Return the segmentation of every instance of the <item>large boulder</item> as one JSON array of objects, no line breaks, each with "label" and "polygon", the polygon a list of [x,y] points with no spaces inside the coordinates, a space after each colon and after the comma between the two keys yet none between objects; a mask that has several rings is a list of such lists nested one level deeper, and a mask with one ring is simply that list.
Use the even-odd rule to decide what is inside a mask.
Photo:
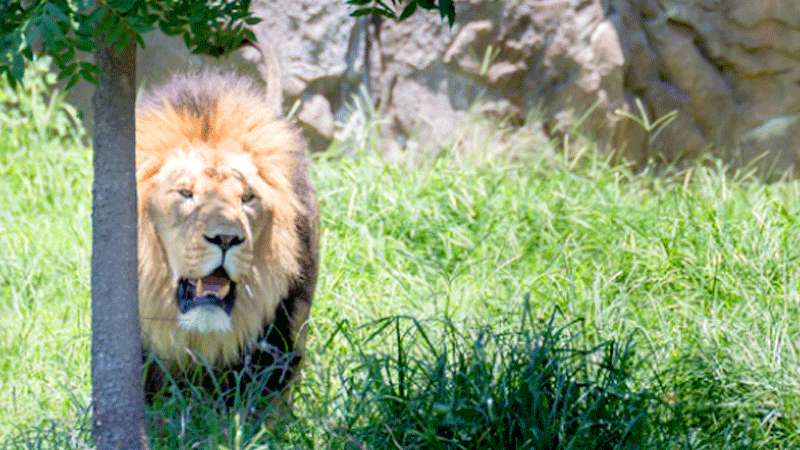
[{"label": "large boulder", "polygon": [[[796,167],[800,159],[800,3],[796,0],[556,0],[502,1],[466,0],[457,2],[457,23],[451,28],[435,14],[421,13],[404,22],[349,17],[345,1],[257,0],[254,7],[264,21],[257,26],[258,45],[272,50],[281,64],[285,111],[292,109],[316,148],[321,148],[336,135],[334,123],[346,120],[354,97],[366,93],[386,117],[393,143],[435,146],[474,109],[522,122],[530,110],[541,112],[544,128],[554,136],[572,132],[576,123],[608,147],[620,149],[633,161],[681,161],[711,151],[738,165],[759,159],[762,165],[781,172]],[[217,63],[264,75],[266,62],[256,54],[242,51],[221,62],[189,55],[179,41],[154,34],[138,58],[141,80],[156,80],[174,69]],[[638,117],[637,98],[651,121],[677,110],[677,117],[661,130],[648,130],[619,110]],[[86,103],[88,92],[78,90],[73,97]]]},{"label": "large boulder", "polygon": [[472,107],[499,116],[523,119],[530,110],[542,110],[549,130],[564,132],[573,124],[582,119],[585,129],[605,142],[615,142],[616,136],[627,125],[613,111],[626,105],[624,87],[625,59],[617,30],[605,13],[600,1],[487,2],[478,0],[458,3],[457,25],[450,30],[434,16],[418,16],[405,23],[383,22],[380,45],[383,59],[381,99],[396,131],[402,135],[414,130],[428,142],[436,142]]},{"label": "large boulder", "polygon": [[794,0],[733,1],[695,0],[617,2],[620,6],[613,11],[624,46],[627,61],[626,92],[641,96],[654,114],[662,114],[671,109],[679,110],[681,121],[665,130],[648,156],[674,159],[685,155],[692,156],[711,145],[722,156],[733,163],[742,164],[761,158],[763,167],[779,172],[797,168],[800,142],[797,113],[800,109],[800,3]]},{"label": "large boulder", "polygon": [[[727,0],[557,0],[488,2],[478,0],[458,3],[457,25],[450,31],[434,17],[419,16],[402,23],[383,22],[381,34],[383,90],[387,111],[400,135],[414,129],[445,130],[478,99],[485,110],[521,118],[532,108],[542,111],[547,129],[557,133],[568,132],[576,122],[603,142],[624,151],[628,158],[642,162],[649,160],[672,162],[694,158],[707,150],[737,165],[760,159],[762,167],[779,172],[797,168],[800,153],[800,2],[794,0]],[[635,102],[640,99],[651,122],[676,110],[678,115],[661,130],[647,129],[616,110],[642,116]]]}]

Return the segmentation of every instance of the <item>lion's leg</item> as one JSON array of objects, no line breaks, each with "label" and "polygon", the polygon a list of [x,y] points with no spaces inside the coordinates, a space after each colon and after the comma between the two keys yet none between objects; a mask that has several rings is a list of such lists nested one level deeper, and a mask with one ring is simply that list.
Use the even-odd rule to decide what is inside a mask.
[{"label": "lion's leg", "polygon": [[144,383],[144,393],[147,404],[151,404],[155,396],[164,389],[166,382],[166,377],[160,365],[154,360],[153,356],[144,351],[143,379]]},{"label": "lion's leg", "polygon": [[[271,398],[272,410],[281,411],[290,407],[291,399],[290,385],[297,380],[301,365],[305,336],[304,326],[308,316],[309,305],[304,294],[306,290],[290,289],[289,293],[278,307],[274,321],[265,327],[257,341],[246,350],[241,365],[234,367],[232,373],[238,375],[238,394],[243,398],[255,395],[261,398]],[[233,389],[232,396],[237,393]]]},{"label": "lion's leg", "polygon": [[273,404],[279,403],[282,408],[290,407],[292,398],[291,385],[298,380],[305,347],[306,330],[318,272],[318,212],[313,196],[313,191],[304,172],[299,174],[295,181],[297,190],[306,194],[302,195],[308,215],[298,216],[296,226],[302,248],[300,264],[301,268],[299,277],[291,282],[287,295],[279,304],[273,321],[263,329],[258,340],[246,350],[242,364],[234,370],[243,373],[239,387],[240,396],[248,390],[256,389],[261,396],[270,396],[274,399]]}]

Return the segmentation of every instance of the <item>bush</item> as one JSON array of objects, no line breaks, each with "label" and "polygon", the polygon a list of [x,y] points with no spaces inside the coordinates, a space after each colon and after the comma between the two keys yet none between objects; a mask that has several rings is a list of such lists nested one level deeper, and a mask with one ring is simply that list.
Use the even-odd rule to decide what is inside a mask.
[{"label": "bush", "polygon": [[635,364],[630,341],[622,344],[612,341],[584,349],[577,321],[560,327],[554,314],[546,323],[536,324],[527,307],[517,324],[504,331],[488,325],[465,328],[447,320],[418,321],[410,317],[392,317],[376,321],[364,327],[368,334],[367,342],[378,341],[374,351],[361,351],[359,342],[352,342],[357,359],[349,367],[340,367],[342,385],[337,410],[340,428],[336,433],[340,444],[349,443],[364,448],[609,448],[640,446],[649,440],[655,425],[660,423],[664,405],[651,392],[635,389],[631,371]]}]

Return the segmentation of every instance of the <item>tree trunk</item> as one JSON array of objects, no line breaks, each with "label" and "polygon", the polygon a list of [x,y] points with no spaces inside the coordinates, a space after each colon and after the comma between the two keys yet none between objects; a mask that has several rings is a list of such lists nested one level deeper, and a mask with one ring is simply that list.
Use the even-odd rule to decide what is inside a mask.
[{"label": "tree trunk", "polygon": [[108,48],[97,49],[95,56],[101,75],[93,98],[94,112],[94,170],[92,227],[93,233],[91,267],[92,339],[92,374],[94,421],[94,435],[98,449],[138,449],[147,447],[144,420],[144,403],[142,380],[142,353],[138,312],[137,237],[137,201],[135,171],[135,70],[136,48],[134,43],[120,53]]}]

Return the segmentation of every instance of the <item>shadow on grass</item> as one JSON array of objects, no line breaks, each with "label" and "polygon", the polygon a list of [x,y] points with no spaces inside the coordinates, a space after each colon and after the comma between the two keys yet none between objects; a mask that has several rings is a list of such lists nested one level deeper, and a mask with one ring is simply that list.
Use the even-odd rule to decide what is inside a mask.
[{"label": "shadow on grass", "polygon": [[[381,341],[375,347],[392,351],[360,352],[356,364],[340,371],[351,375],[343,377],[338,436],[355,448],[602,448],[652,447],[667,436],[675,424],[668,407],[653,392],[633,387],[632,372],[634,365],[631,343],[607,342],[592,348],[583,348],[574,322],[563,326],[556,325],[556,314],[543,324],[534,324],[528,310],[518,324],[503,332],[489,326],[464,329],[449,321],[420,322],[410,317],[392,317],[367,325],[374,329],[368,339]],[[355,349],[360,343],[351,342]]]},{"label": "shadow on grass", "polygon": [[[274,415],[275,399],[260,397],[257,391],[248,391],[231,406],[226,406],[223,393],[173,383],[167,395],[158,397],[148,412],[150,436],[154,448],[186,448],[203,447],[250,448],[259,445],[299,448],[536,448],[540,449],[583,448],[658,448],[681,434],[671,408],[662,401],[658,393],[637,387],[633,376],[638,367],[630,340],[624,343],[608,342],[587,349],[578,322],[559,325],[560,314],[553,314],[549,320],[536,322],[527,307],[519,317],[493,326],[462,326],[446,319],[421,321],[405,316],[388,317],[351,329],[342,322],[323,349],[343,338],[347,352],[337,351],[341,359],[330,358],[327,370],[318,370],[297,388],[295,411]],[[44,428],[17,435],[14,446],[30,448],[75,448],[88,439],[88,429]],[[77,433],[82,440],[67,441]]]},{"label": "shadow on grass", "polygon": [[[157,359],[150,363],[161,365],[161,371],[166,377],[166,385],[153,399],[147,411],[148,431],[153,448],[227,448],[240,449],[244,444],[258,442],[269,430],[262,425],[291,416],[283,391],[269,392],[270,379],[285,374],[293,355],[285,354],[270,366],[255,373],[240,371],[216,371],[200,357],[199,365],[189,370],[171,374]],[[250,380],[243,385],[245,379]]]}]

